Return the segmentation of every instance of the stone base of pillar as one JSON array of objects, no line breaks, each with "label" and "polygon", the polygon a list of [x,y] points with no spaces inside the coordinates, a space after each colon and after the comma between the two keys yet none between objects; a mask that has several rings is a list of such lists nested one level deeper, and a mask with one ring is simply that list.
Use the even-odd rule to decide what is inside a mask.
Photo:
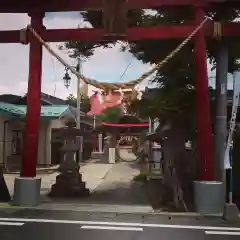
[{"label": "stone base of pillar", "polygon": [[6,183],[3,175],[3,171],[1,167],[0,168],[0,202],[9,202],[11,199],[11,197]]},{"label": "stone base of pillar", "polygon": [[222,182],[212,181],[195,181],[194,184],[194,196],[196,212],[197,212],[201,215],[205,216],[210,215],[223,214],[224,208],[224,187]]},{"label": "stone base of pillar", "polygon": [[81,197],[88,196],[90,193],[89,189],[86,188],[86,183],[82,181],[82,176],[81,174],[77,172],[73,173],[74,172],[69,172],[67,173],[60,173],[56,178],[56,183],[53,185],[49,194],[50,197],[60,198],[71,197]]},{"label": "stone base of pillar", "polygon": [[238,221],[240,220],[239,215],[239,211],[237,205],[233,203],[228,203],[226,204],[225,205],[224,210],[224,214],[223,216],[225,220],[230,221]]},{"label": "stone base of pillar", "polygon": [[42,178],[37,177],[31,178],[17,177],[15,178],[14,187],[13,205],[26,206],[35,206],[39,204],[40,202],[41,179]]}]

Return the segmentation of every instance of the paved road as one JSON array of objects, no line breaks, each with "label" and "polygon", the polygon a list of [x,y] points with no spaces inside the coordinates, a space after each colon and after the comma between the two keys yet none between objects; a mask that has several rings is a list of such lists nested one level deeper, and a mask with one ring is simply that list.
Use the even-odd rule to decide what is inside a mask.
[{"label": "paved road", "polygon": [[62,240],[80,240],[119,240],[160,240],[220,240],[236,240],[240,238],[240,225],[235,224],[233,225],[228,224],[222,220],[214,219],[196,219],[189,217],[177,217],[169,218],[165,216],[153,215],[123,214],[85,213],[69,211],[51,211],[29,210],[22,210],[12,211],[10,208],[9,212],[5,211],[0,211],[0,232],[1,240],[25,240],[31,238],[35,240],[51,240],[55,239]]}]

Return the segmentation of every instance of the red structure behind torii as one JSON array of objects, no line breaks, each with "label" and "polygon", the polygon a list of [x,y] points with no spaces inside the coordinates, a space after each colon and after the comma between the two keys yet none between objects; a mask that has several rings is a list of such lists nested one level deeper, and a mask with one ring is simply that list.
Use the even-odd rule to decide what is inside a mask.
[{"label": "red structure behind torii", "polygon": [[[52,42],[60,42],[70,40],[104,40],[104,31],[101,29],[67,29],[47,30],[43,25],[43,20],[45,12],[65,11],[74,11],[90,9],[102,9],[102,0],[43,0],[39,1],[25,0],[10,0],[3,2],[0,6],[0,13],[27,13],[31,18],[31,25],[42,37],[45,41]],[[213,142],[212,129],[210,115],[210,106],[208,92],[208,82],[205,47],[205,37],[213,37],[213,25],[209,23],[195,35],[194,42],[196,70],[196,80],[195,84],[196,88],[197,130],[198,155],[201,160],[201,180],[214,180],[213,161]],[[24,147],[22,177],[36,177],[36,169],[41,106],[40,103],[41,81],[42,65],[42,47],[38,40],[28,32],[28,41],[30,44],[29,63],[29,76],[28,87],[27,110],[25,140]],[[170,6],[175,7],[181,5],[188,5],[192,6],[195,12],[195,21],[192,25],[170,26],[138,27],[133,27],[128,29],[125,37],[120,39],[132,40],[149,39],[161,39],[186,38],[193,30],[197,26],[203,21],[205,15],[204,8],[213,2],[217,4],[215,0],[128,0],[128,9],[157,8],[165,6]],[[0,43],[22,43],[21,31],[0,31]],[[240,36],[240,25],[236,23],[223,25],[222,34],[225,36]]]}]

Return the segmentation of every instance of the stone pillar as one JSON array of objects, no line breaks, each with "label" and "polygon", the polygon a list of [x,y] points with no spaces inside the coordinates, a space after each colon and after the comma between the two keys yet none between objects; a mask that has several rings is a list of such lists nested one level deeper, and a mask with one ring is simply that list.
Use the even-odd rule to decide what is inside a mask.
[{"label": "stone pillar", "polygon": [[98,135],[98,143],[99,149],[99,153],[103,153],[103,137],[102,133]]},{"label": "stone pillar", "polygon": [[3,171],[3,167],[1,165],[0,167],[0,202],[7,202],[11,200],[11,197],[6,183],[4,177]]},{"label": "stone pillar", "polygon": [[113,163],[112,164],[116,162],[116,136],[115,134],[111,134],[109,145],[109,156],[108,154],[109,158],[109,163]]}]

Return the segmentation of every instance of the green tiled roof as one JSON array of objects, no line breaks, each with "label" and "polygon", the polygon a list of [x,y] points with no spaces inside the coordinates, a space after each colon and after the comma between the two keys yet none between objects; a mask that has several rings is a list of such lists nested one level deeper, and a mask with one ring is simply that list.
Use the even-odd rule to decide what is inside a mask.
[{"label": "green tiled roof", "polygon": [[11,104],[2,102],[0,102],[0,114],[10,114],[19,116],[24,115],[25,115],[25,113],[21,107],[19,107],[16,105]]},{"label": "green tiled roof", "polygon": [[46,117],[59,117],[70,107],[67,105],[59,105],[53,106],[54,105],[50,106],[42,106],[41,109],[41,116]]},{"label": "green tiled roof", "polygon": [[[0,103],[0,115],[8,115],[8,116],[24,118],[26,115],[26,106],[24,105],[18,105],[1,102]],[[51,105],[47,106],[42,106],[41,109],[41,117],[44,118],[58,118],[70,107],[67,105]]]}]

